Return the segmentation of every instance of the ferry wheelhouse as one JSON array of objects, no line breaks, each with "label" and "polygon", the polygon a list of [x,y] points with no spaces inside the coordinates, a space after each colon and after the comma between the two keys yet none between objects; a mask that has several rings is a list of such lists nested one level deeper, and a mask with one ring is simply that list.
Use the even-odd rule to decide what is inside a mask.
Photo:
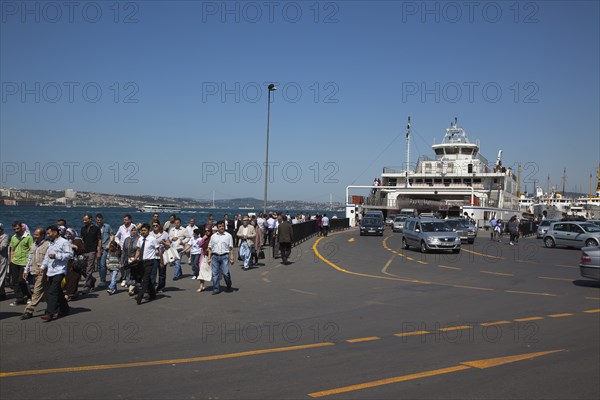
[{"label": "ferry wheelhouse", "polygon": [[459,126],[456,118],[446,130],[442,143],[431,145],[435,157],[421,156],[412,170],[410,166],[410,117],[407,135],[407,168],[391,167],[384,167],[381,177],[381,188],[375,188],[365,200],[362,208],[387,210],[388,215],[403,209],[414,209],[420,213],[429,212],[451,217],[467,215],[476,220],[480,227],[493,216],[507,220],[513,215],[522,215],[519,211],[518,187],[517,180],[511,169],[503,167],[501,162],[502,150],[500,150],[495,164],[490,165],[487,159],[480,154],[480,147],[478,143],[471,143],[464,129]]}]

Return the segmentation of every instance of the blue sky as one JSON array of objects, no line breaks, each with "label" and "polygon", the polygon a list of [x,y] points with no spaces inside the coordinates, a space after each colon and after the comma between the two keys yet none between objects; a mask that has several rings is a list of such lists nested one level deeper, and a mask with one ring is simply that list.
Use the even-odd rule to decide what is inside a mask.
[{"label": "blue sky", "polygon": [[269,157],[272,164],[269,199],[330,201],[343,201],[346,185],[369,185],[385,166],[401,166],[405,161],[406,116],[411,115],[413,131],[411,160],[429,154],[455,115],[491,163],[502,148],[504,166],[524,165],[523,185],[532,191],[534,179],[545,188],[547,176],[560,188],[564,167],[567,171],[567,190],[588,191],[590,173],[596,174],[600,157],[600,9],[597,1],[479,2],[306,1],[290,2],[163,2],[159,1],[109,2],[79,2],[71,8],[64,3],[1,1],[0,70],[1,85],[0,134],[1,187],[91,190],[101,192],[208,198],[256,197],[263,198],[268,82],[279,83],[271,104]]}]

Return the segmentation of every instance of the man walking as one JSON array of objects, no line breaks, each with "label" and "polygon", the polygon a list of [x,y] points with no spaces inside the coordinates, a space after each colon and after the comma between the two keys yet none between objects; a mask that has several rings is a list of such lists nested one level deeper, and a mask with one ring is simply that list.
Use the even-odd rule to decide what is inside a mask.
[{"label": "man walking", "polygon": [[240,242],[239,252],[240,256],[243,260],[243,270],[248,270],[250,262],[251,254],[251,249],[254,245],[254,241],[256,237],[256,231],[252,225],[249,225],[249,216],[245,215],[242,221],[243,225],[238,228],[237,233],[237,237]]},{"label": "man walking", "polygon": [[100,280],[99,288],[106,285],[106,266],[109,248],[110,248],[110,243],[114,240],[115,236],[114,232],[112,228],[109,224],[104,223],[103,215],[99,213],[96,216],[96,224],[100,231],[101,238],[102,242],[101,254],[98,260],[98,268]]},{"label": "man walking", "polygon": [[328,236],[329,228],[329,218],[326,216],[328,215],[324,213],[322,219],[321,218],[322,232],[322,236],[326,237]]},{"label": "man walking", "polygon": [[46,288],[47,278],[44,272],[40,268],[45,258],[46,253],[49,247],[50,243],[45,240],[45,232],[43,228],[36,228],[33,234],[34,243],[30,250],[28,262],[23,275],[23,279],[26,280],[29,274],[35,278],[35,282],[31,302],[28,303],[21,317],[22,320],[24,320],[32,318],[36,307],[46,294]]},{"label": "man walking", "polygon": [[212,270],[213,295],[217,295],[221,292],[220,285],[221,276],[223,275],[227,286],[226,291],[231,293],[232,289],[232,283],[230,271],[230,265],[233,265],[234,259],[234,252],[232,236],[227,232],[225,232],[225,224],[222,220],[217,223],[217,232],[212,235],[208,247],[208,262],[211,266]]},{"label": "man walking", "polygon": [[154,285],[151,278],[152,271],[158,268],[159,258],[158,260],[159,254],[158,250],[160,245],[158,241],[150,234],[150,226],[147,224],[143,224],[140,230],[141,236],[138,240],[136,254],[135,258],[141,261],[143,266],[143,276],[140,290],[136,298],[137,304],[140,305],[143,299],[145,292],[148,291],[150,300],[156,299],[156,293]]},{"label": "man walking", "polygon": [[8,255],[9,243],[9,237],[4,231],[4,227],[2,223],[0,223],[0,301],[6,300],[5,283],[9,268],[9,259]]},{"label": "man walking", "polygon": [[83,293],[88,293],[92,291],[95,285],[96,279],[93,275],[97,259],[100,259],[102,252],[102,237],[100,228],[92,223],[92,214],[86,213],[83,218],[84,225],[81,229],[81,237],[85,246],[84,255],[87,260],[87,277],[84,286]]},{"label": "man walking", "polygon": [[288,259],[291,253],[291,247],[293,240],[293,229],[292,225],[288,220],[286,215],[282,215],[282,221],[278,227],[278,237],[281,256],[284,265],[288,265]]},{"label": "man walking", "polygon": [[174,222],[174,226],[170,229],[169,234],[169,239],[172,247],[178,252],[179,256],[174,262],[174,273],[173,280],[177,280],[183,277],[183,274],[181,266],[181,256],[185,245],[190,239],[187,232],[185,228],[181,226],[181,218],[176,218]]},{"label": "man walking", "polygon": [[41,318],[47,322],[69,314],[69,307],[62,290],[61,283],[66,274],[68,261],[73,258],[73,252],[69,241],[61,237],[57,226],[51,226],[46,229],[47,235],[51,242],[47,251],[43,262],[40,268],[42,272],[46,274],[48,278],[47,289],[47,307],[46,312]]},{"label": "man walking", "polygon": [[20,221],[15,221],[12,225],[13,231],[15,232],[10,241],[10,253],[9,257],[10,263],[10,267],[11,281],[14,286],[15,300],[14,302],[10,303],[10,306],[22,305],[26,304],[29,293],[29,291],[27,283],[23,277],[23,273],[28,260],[29,252],[33,244],[33,238],[24,230]]}]

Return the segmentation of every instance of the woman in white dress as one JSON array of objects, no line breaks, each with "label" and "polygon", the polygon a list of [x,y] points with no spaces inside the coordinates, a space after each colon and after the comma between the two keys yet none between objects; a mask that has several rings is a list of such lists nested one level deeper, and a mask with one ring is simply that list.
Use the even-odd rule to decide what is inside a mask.
[{"label": "woman in white dress", "polygon": [[200,285],[196,292],[201,292],[205,290],[205,281],[212,281],[212,271],[210,266],[208,263],[208,246],[212,232],[212,225],[206,224],[204,230],[204,234],[200,240],[198,244],[202,249],[200,256],[199,265],[200,265],[198,278],[200,281]]}]

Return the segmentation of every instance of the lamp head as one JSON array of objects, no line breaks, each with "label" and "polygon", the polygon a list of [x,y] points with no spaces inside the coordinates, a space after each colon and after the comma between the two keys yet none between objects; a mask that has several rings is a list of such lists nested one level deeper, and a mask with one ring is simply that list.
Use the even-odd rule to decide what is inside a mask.
[{"label": "lamp head", "polygon": [[277,90],[277,87],[273,84],[272,83],[268,85],[268,90],[271,91]]}]

